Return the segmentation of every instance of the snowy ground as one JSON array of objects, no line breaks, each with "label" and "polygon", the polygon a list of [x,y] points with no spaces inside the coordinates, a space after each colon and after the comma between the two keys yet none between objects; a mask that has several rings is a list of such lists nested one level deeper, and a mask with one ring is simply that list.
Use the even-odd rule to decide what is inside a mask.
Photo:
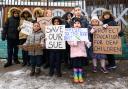
[{"label": "snowy ground", "polygon": [[[1,66],[0,67],[0,89],[128,89],[128,70],[126,73],[122,73],[118,72],[114,73],[114,72],[107,75],[101,73],[99,73],[96,75],[90,73],[92,72],[89,72],[88,76],[85,81],[85,83],[81,84],[75,84],[71,82],[72,77],[69,77],[71,75],[65,76],[64,74],[66,73],[65,71],[63,72],[63,77],[61,78],[56,78],[56,76],[52,77],[52,78],[48,76],[46,72],[47,70],[42,69],[43,72],[42,72],[41,76],[37,77],[31,77],[29,76],[29,72],[30,72],[28,67],[23,68],[19,65],[13,65],[12,67],[5,69]],[[99,74],[101,75],[100,77]],[[124,71],[126,71],[125,69]],[[2,72],[3,71],[5,72]]]}]

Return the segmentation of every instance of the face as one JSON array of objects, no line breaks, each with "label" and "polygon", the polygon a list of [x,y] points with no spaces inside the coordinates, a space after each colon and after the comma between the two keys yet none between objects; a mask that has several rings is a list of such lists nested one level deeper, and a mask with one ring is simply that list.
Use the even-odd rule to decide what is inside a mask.
[{"label": "face", "polygon": [[54,25],[60,25],[59,20],[57,19],[54,20]]},{"label": "face", "polygon": [[47,17],[52,17],[52,11],[51,10],[47,10],[47,15],[46,13]]},{"label": "face", "polygon": [[35,32],[41,29],[40,24],[38,23],[34,23],[33,26],[33,31]]},{"label": "face", "polygon": [[105,14],[104,17],[104,19],[109,19],[110,18],[110,14]]},{"label": "face", "polygon": [[80,17],[81,15],[81,11],[80,7],[76,7],[74,10],[74,13],[76,17]]},{"label": "face", "polygon": [[69,19],[73,18],[72,17],[71,14],[68,14],[67,17]]},{"label": "face", "polygon": [[99,21],[95,19],[91,21],[91,25],[94,26],[98,26],[99,25]]},{"label": "face", "polygon": [[28,17],[29,16],[28,12],[24,12],[24,17]]},{"label": "face", "polygon": [[19,15],[19,13],[18,12],[14,12],[14,17],[18,17]]},{"label": "face", "polygon": [[74,23],[73,27],[76,28],[81,28],[81,26],[80,21],[79,23],[78,21]]}]

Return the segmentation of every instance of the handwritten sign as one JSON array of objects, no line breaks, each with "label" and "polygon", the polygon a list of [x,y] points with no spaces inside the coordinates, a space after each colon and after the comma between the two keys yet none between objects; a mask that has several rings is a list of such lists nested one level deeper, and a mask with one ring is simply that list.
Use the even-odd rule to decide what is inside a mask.
[{"label": "handwritten sign", "polygon": [[88,29],[86,28],[66,28],[65,35],[65,41],[88,41]]},{"label": "handwritten sign", "polygon": [[25,21],[24,19],[23,23],[22,27],[23,27],[21,30],[21,32],[27,35],[28,35],[32,34],[33,28],[33,23],[32,23],[28,21]]},{"label": "handwritten sign", "polygon": [[65,25],[49,25],[51,26],[46,26],[45,34],[46,42],[46,48],[49,49],[65,49],[65,42],[64,38],[65,32]]},{"label": "handwritten sign", "polygon": [[37,20],[40,24],[42,30],[45,30],[45,26],[51,25],[51,23],[52,17],[39,17],[41,18],[37,18]]},{"label": "handwritten sign", "polygon": [[121,39],[118,35],[119,31],[120,33],[121,27],[117,26],[110,26],[105,29],[101,26],[97,26],[93,28],[97,29],[96,30],[96,31],[93,35],[93,49],[94,53],[109,54],[122,54],[122,52]]},{"label": "handwritten sign", "polygon": [[19,45],[19,49],[20,48],[26,51],[31,51],[43,49],[43,46],[40,44],[31,44],[29,45]]}]

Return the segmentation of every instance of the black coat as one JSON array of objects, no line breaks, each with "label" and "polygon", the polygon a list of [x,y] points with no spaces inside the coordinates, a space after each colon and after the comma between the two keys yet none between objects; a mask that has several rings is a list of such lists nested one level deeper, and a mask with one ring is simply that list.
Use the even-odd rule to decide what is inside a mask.
[{"label": "black coat", "polygon": [[9,39],[19,39],[19,33],[18,29],[20,21],[19,17],[15,17],[11,16],[13,17],[8,18],[6,22],[3,27],[2,36],[2,40]]}]

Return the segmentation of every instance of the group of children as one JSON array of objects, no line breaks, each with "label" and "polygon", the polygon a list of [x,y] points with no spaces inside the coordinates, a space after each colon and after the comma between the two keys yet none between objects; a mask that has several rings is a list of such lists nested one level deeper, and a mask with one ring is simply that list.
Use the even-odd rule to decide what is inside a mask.
[{"label": "group of children", "polygon": [[[87,18],[87,17],[83,15],[81,10],[79,6],[75,6],[73,13],[69,12],[68,12],[62,17],[57,16],[53,17],[52,16],[52,12],[51,10],[47,10],[45,14],[45,17],[52,17],[52,25],[65,25],[66,28],[88,28],[89,36],[89,37],[88,41],[70,41],[66,42],[66,48],[64,51],[59,49],[45,49],[45,41],[46,41],[44,32],[41,29],[40,23],[37,20],[38,17],[43,17],[44,15],[42,10],[41,12],[41,8],[36,8],[34,11],[33,16],[29,9],[24,9],[19,15],[20,11],[16,8],[14,8],[11,12],[12,17],[9,17],[7,21],[4,26],[4,28],[2,34],[2,40],[3,40],[7,39],[8,51],[8,55],[7,62],[4,67],[8,67],[8,66],[12,65],[12,58],[17,65],[19,63],[17,54],[18,50],[17,46],[20,44],[21,45],[40,44],[41,47],[42,45],[42,49],[36,49],[33,51],[28,52],[24,50],[22,50],[23,66],[29,64],[31,65],[31,69],[30,76],[37,75],[41,74],[41,70],[40,68],[43,61],[42,55],[47,56],[44,58],[47,58],[46,62],[49,67],[49,76],[53,76],[56,71],[57,77],[61,77],[62,75],[61,69],[62,55],[70,55],[70,58],[66,57],[65,61],[70,61],[65,63],[67,63],[71,66],[73,70],[74,82],[76,83],[80,83],[84,82],[83,75],[83,67],[86,63],[84,62],[88,62],[88,56],[91,55],[93,66],[93,72],[97,72],[97,65],[98,67],[97,61],[100,60],[101,64],[101,71],[104,73],[108,73],[108,69],[112,68],[116,68],[116,64],[115,60],[114,55],[110,54],[99,54],[93,53],[92,48],[93,50],[93,34],[97,30],[92,26],[104,26],[102,27],[106,28],[109,26],[117,26],[117,24],[114,17],[109,10],[104,11],[100,19],[96,15],[91,18],[90,23]],[[33,32],[32,34],[28,36],[22,33],[21,34],[22,24],[23,20],[25,20],[33,22]],[[108,64],[107,66],[105,60],[107,59],[108,60]],[[121,33],[119,33],[119,36],[121,36]],[[14,15],[17,14],[17,16]]]}]

